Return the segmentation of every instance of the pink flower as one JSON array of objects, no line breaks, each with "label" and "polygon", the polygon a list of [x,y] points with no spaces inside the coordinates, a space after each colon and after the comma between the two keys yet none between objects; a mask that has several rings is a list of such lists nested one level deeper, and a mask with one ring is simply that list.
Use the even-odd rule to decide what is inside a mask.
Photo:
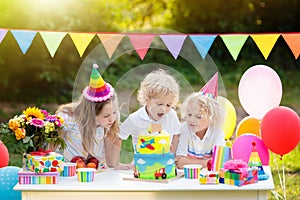
[{"label": "pink flower", "polygon": [[45,110],[41,110],[42,114],[43,112],[44,117],[46,117],[50,114]]},{"label": "pink flower", "polygon": [[42,128],[44,125],[44,121],[40,119],[34,118],[32,119],[31,119],[29,123],[31,124],[29,125],[32,125],[36,127]]}]

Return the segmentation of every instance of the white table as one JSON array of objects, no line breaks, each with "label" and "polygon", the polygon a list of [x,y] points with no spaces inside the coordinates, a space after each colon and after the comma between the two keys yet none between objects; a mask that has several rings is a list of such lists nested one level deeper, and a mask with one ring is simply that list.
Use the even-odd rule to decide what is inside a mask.
[{"label": "white table", "polygon": [[128,178],[133,176],[132,171],[121,171],[110,169],[104,172],[97,173],[94,182],[88,183],[82,183],[78,182],[77,177],[69,177],[71,178],[60,177],[58,183],[53,185],[23,185],[17,184],[13,189],[22,191],[22,200],[47,200],[68,199],[72,200],[99,199],[105,200],[109,199],[128,200],[126,199],[135,200],[162,199],[167,200],[186,199],[226,199],[234,200],[267,199],[268,191],[274,189],[274,185],[270,169],[267,165],[264,168],[265,172],[270,175],[269,179],[264,181],[239,187],[224,184],[210,185],[200,185],[198,180],[185,179],[184,177],[171,181],[168,183],[155,183],[123,180],[124,177]]}]

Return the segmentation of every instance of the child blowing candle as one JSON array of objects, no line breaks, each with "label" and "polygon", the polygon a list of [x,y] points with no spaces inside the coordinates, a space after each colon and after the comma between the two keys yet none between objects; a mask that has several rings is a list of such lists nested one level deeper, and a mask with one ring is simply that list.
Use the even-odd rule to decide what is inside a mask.
[{"label": "child blowing candle", "polygon": [[106,165],[109,167],[113,167],[116,169],[129,169],[131,165],[127,165],[119,163],[119,150],[121,146],[121,142],[117,140],[119,131],[118,110],[118,103],[117,96],[113,88],[109,83],[105,82],[97,69],[99,67],[94,63],[90,78],[90,83],[83,91],[81,96],[78,102],[62,105],[57,109],[57,114],[64,119],[65,123],[61,134],[67,145],[66,149],[64,151],[64,155],[65,161],[69,161],[76,156],[80,156],[85,158],[94,157],[98,159],[100,165]]},{"label": "child blowing candle", "polygon": [[175,78],[162,69],[161,69],[150,72],[144,79],[141,83],[137,98],[142,105],[137,111],[129,115],[127,119],[121,124],[120,129],[120,133],[119,137],[125,141],[131,134],[132,136],[132,141],[134,148],[138,141],[138,136],[140,133],[148,128],[149,124],[160,124],[164,130],[170,133],[170,141],[172,141],[172,147],[171,151],[175,152],[177,147],[178,141],[178,134],[180,123],[176,112],[173,108],[176,104],[178,100],[179,96],[179,86]]},{"label": "child blowing candle", "polygon": [[206,168],[212,156],[212,152],[214,145],[220,145],[225,146],[224,132],[221,127],[224,119],[224,113],[216,99],[218,95],[218,74],[216,73],[198,93],[194,93],[188,96],[184,101],[182,107],[182,116],[184,120],[180,127],[180,133],[178,146],[176,155],[176,164],[177,168],[183,168],[183,165],[190,164],[199,164]]}]

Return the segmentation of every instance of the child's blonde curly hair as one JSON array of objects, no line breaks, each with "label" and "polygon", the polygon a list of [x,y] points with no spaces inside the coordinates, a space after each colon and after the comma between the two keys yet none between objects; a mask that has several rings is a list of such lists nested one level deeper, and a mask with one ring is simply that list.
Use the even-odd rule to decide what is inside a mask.
[{"label": "child's blonde curly hair", "polygon": [[217,100],[199,93],[194,93],[190,95],[184,100],[181,110],[182,118],[185,122],[185,119],[188,113],[187,114],[189,106],[196,106],[193,108],[198,108],[202,115],[206,118],[210,120],[210,126],[213,128],[217,127],[221,128],[224,122],[225,113],[224,111],[217,101]]},{"label": "child's blonde curly hair", "polygon": [[179,85],[173,76],[172,76],[162,69],[158,69],[158,70],[153,71],[147,75],[141,83],[140,88],[138,92],[137,98],[141,105],[145,105],[148,100],[159,96],[168,95],[170,94],[174,96],[174,100],[172,106],[175,106],[179,98]]}]

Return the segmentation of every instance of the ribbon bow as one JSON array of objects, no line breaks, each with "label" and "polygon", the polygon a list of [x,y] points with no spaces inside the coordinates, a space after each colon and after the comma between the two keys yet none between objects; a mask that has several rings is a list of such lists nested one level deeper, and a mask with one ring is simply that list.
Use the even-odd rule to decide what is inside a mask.
[{"label": "ribbon bow", "polygon": [[247,163],[240,159],[233,159],[235,160],[230,160],[225,162],[224,165],[224,169],[232,171],[236,173],[238,173],[242,174],[243,177],[247,175],[248,171],[247,173],[248,166]]}]

